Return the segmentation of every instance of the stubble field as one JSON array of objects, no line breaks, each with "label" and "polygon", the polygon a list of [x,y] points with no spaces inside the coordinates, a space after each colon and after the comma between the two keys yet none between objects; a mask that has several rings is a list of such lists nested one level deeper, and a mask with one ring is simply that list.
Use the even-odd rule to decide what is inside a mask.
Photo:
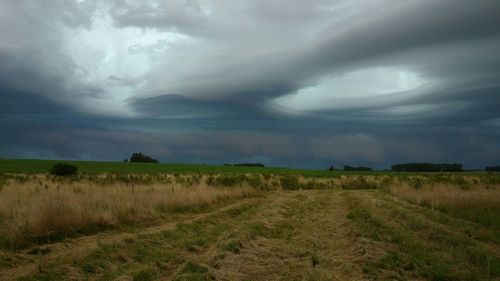
[{"label": "stubble field", "polygon": [[81,174],[75,177],[63,178],[36,173],[28,174],[3,174],[0,195],[0,280],[500,280],[500,176],[493,174],[447,174],[401,175],[385,173],[361,175],[357,174],[336,174],[330,177],[313,177],[306,175],[260,173],[227,173]]}]

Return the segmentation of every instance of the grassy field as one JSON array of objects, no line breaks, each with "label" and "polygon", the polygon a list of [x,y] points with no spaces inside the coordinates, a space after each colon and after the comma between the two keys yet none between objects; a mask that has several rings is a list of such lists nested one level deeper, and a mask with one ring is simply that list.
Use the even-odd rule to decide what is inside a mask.
[{"label": "grassy field", "polygon": [[173,173],[126,173],[106,174],[91,172],[68,178],[32,173],[5,174],[0,184],[0,280],[500,280],[500,175],[496,174],[339,174],[333,177],[315,177],[290,173],[192,172],[185,170]]},{"label": "grassy field", "polygon": [[220,173],[224,172],[231,173],[269,173],[286,172],[291,169],[281,168],[266,168],[244,167],[217,166],[198,164],[165,164],[114,162],[80,161],[67,161],[45,160],[19,159],[0,159],[0,173],[25,173],[29,174],[40,173],[47,173],[54,163],[63,162],[76,165],[81,173],[97,174],[106,173],[129,174],[145,174],[168,173]]},{"label": "grassy field", "polygon": [[241,173],[264,174],[295,174],[304,176],[323,177],[336,177],[342,174],[378,174],[381,172],[351,172],[319,170],[307,170],[286,168],[274,167],[250,167],[214,165],[194,164],[170,164],[158,163],[160,164],[144,163],[110,162],[84,161],[39,160],[27,159],[0,159],[0,173],[24,173],[28,174],[47,173],[54,163],[64,162],[76,165],[81,173],[92,174],[112,173],[119,174],[147,174],[170,173],[199,173],[208,174],[231,173],[241,174]]}]

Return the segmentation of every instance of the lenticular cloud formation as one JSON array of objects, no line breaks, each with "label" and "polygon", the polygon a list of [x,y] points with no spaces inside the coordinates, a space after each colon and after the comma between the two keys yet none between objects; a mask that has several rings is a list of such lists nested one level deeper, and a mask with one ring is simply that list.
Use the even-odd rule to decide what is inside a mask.
[{"label": "lenticular cloud formation", "polygon": [[261,161],[267,164],[320,168],[347,163],[370,165],[381,168],[399,161],[446,161],[461,162],[471,168],[494,164],[500,159],[500,2],[495,0],[469,1],[465,0],[355,1],[334,0],[302,1],[206,1],[52,0],[48,1],[7,0],[0,2],[0,157],[14,157],[95,159],[120,160],[132,151],[144,151],[164,161],[216,163],[235,161]]}]

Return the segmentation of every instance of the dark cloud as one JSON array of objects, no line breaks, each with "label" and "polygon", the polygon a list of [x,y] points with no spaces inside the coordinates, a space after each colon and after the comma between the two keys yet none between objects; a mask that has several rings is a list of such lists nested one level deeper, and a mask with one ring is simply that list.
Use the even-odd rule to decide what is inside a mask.
[{"label": "dark cloud", "polygon": [[[192,74],[179,81],[176,91],[188,95],[196,95],[201,92],[207,95],[232,97],[242,94],[267,91],[266,96],[270,97],[283,95],[299,89],[305,86],[317,83],[317,79],[325,75],[340,74],[375,64],[385,64],[379,60],[389,60],[391,64],[398,64],[387,57],[403,52],[415,51],[437,45],[489,38],[497,38],[500,33],[500,20],[498,16],[500,5],[497,1],[487,1],[473,2],[465,1],[418,1],[407,4],[398,4],[381,8],[377,14],[360,14],[326,28],[316,36],[304,41],[294,42],[295,48],[285,51],[268,45],[268,51],[262,55],[239,58],[229,64],[222,63],[218,68],[208,74],[202,70],[200,74]],[[411,63],[412,64],[423,62],[421,56]],[[431,55],[426,61],[432,61],[435,57]],[[247,36],[252,38],[256,35],[251,34]],[[447,46],[452,49],[457,46]]]},{"label": "dark cloud", "polygon": [[[276,114],[259,107],[261,105],[256,97],[252,101],[223,99],[219,100],[208,100],[196,99],[177,94],[170,94],[156,97],[138,99],[134,99],[129,101],[133,108],[144,116],[162,118],[204,118],[208,119],[213,118],[230,118],[247,119],[249,118],[259,120],[270,118]],[[260,92],[256,94],[264,94]]]},{"label": "dark cloud", "polygon": [[41,157],[95,159],[122,159],[133,151],[145,151],[165,161],[218,163],[245,161],[261,161],[271,165],[306,167],[326,167],[330,165],[365,164],[383,168],[395,162],[412,161],[462,161],[469,167],[479,167],[500,162],[500,112],[500,2],[493,0],[467,1],[359,1],[327,0],[307,1],[152,1],[142,2],[123,0],[97,1],[54,1],[46,2],[6,0],[0,3],[0,122],[0,157]]}]

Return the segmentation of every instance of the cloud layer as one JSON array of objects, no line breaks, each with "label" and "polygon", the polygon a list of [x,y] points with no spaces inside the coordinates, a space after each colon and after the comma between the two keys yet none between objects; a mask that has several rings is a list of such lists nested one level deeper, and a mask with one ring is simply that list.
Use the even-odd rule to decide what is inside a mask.
[{"label": "cloud layer", "polygon": [[322,168],[329,165],[360,164],[382,168],[400,161],[446,161],[461,162],[472,168],[495,164],[500,161],[500,4],[497,0],[451,1],[414,0],[398,2],[384,0],[362,1],[333,0],[297,1],[203,1],[55,0],[42,3],[30,0],[5,0],[0,3],[0,157],[42,157],[88,159],[122,159],[134,151],[149,152],[163,161],[216,163],[256,160],[275,165]]}]

